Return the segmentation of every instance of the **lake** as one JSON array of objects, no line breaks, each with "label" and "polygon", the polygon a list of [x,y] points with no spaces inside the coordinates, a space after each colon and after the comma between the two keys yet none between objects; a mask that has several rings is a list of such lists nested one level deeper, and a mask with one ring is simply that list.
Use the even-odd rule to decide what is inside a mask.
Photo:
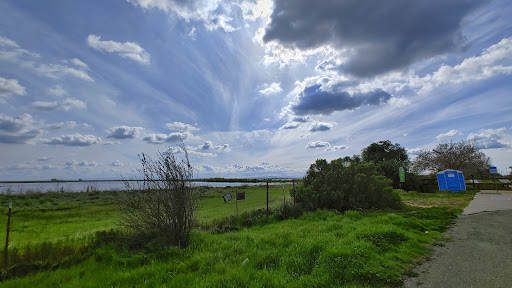
[{"label": "lake", "polygon": [[[0,183],[0,194],[4,194],[8,193],[15,194],[54,191],[75,192],[96,191],[126,190],[125,182],[121,181],[83,181],[81,182],[52,182],[18,183]],[[197,186],[222,187],[232,186],[234,187],[246,185],[251,186],[264,185],[264,182],[210,182],[194,181],[193,184]],[[281,185],[284,183],[274,182],[270,185]]]}]

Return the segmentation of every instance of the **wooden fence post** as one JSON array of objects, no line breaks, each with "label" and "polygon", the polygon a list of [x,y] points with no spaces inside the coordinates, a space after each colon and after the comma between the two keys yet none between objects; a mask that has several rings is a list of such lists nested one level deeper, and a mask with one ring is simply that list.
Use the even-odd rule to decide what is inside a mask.
[{"label": "wooden fence post", "polygon": [[9,207],[8,215],[7,226],[6,240],[5,249],[4,253],[5,253],[4,257],[5,261],[5,265],[7,268],[8,264],[8,248],[9,242],[10,224],[11,214],[12,206],[12,202],[10,202]]},{"label": "wooden fence post", "polygon": [[293,188],[293,195],[294,207],[296,203],[295,196],[295,184],[294,180],[292,180]]},{"label": "wooden fence post", "polygon": [[269,184],[268,179],[266,183],[267,199],[267,212],[266,210],[267,219],[268,221],[269,213]]},{"label": "wooden fence post", "polygon": [[286,199],[285,190],[285,186],[283,183],[283,206],[287,205],[286,204]]}]

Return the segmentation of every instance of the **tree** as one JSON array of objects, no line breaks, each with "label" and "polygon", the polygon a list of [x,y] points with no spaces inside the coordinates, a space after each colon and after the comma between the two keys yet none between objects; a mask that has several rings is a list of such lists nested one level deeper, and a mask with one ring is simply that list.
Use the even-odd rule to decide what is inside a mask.
[{"label": "tree", "polygon": [[488,168],[491,162],[489,157],[488,157],[476,147],[475,142],[465,141],[459,142],[451,142],[438,144],[437,147],[432,150],[421,150],[414,162],[414,168],[418,171],[429,171],[435,173],[448,169],[461,170],[466,177],[470,175],[478,175],[482,177],[488,174]]},{"label": "tree", "polygon": [[409,157],[405,149],[398,144],[393,144],[388,140],[371,144],[362,151],[362,159],[364,163],[372,162],[374,163],[378,172],[392,180],[394,189],[399,187],[399,167],[402,167],[407,170],[410,165]]},{"label": "tree", "polygon": [[329,163],[324,159],[318,160],[310,166],[302,184],[297,188],[296,195],[296,200],[305,210],[312,211],[319,209],[331,209],[342,211],[357,209],[367,209],[400,208],[402,203],[400,197],[394,193],[392,189],[389,185],[390,181],[378,173],[373,163],[366,163],[360,164],[357,158],[344,157],[334,160]]},{"label": "tree", "polygon": [[[185,146],[181,143],[178,150],[169,149],[166,153],[159,152],[155,160],[143,153],[139,156],[142,166],[141,172],[143,180],[137,183],[135,188],[129,181],[125,181],[129,192],[126,197],[122,198],[119,202],[122,217],[121,224],[132,230],[143,239],[154,239],[164,244],[168,244],[184,248],[190,243],[190,235],[195,223],[199,200],[197,193],[192,184],[193,176],[193,169]],[[175,155],[178,153],[182,154],[181,160]]]}]

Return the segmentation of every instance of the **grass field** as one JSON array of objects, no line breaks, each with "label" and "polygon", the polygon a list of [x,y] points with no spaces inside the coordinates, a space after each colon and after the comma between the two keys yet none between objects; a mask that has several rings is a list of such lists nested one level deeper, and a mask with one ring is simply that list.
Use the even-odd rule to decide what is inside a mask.
[{"label": "grass field", "polygon": [[[10,246],[21,248],[27,245],[36,245],[48,241],[58,242],[67,241],[78,242],[97,231],[106,230],[117,227],[120,217],[119,209],[116,202],[117,197],[123,197],[124,192],[112,191],[97,192],[65,193],[58,192],[0,195],[0,215],[7,215],[9,202],[13,203],[10,238]],[[207,226],[211,223],[236,214],[236,200],[225,203],[222,197],[225,193],[230,193],[235,197],[235,191],[246,192],[246,200],[238,201],[238,208],[239,214],[259,209],[266,209],[266,185],[256,186],[228,187],[220,188],[199,187],[202,195],[201,208],[198,214],[199,225]],[[283,204],[283,185],[269,185],[269,208],[274,209]],[[286,202],[292,203],[293,199],[288,195],[292,185],[285,185]],[[0,227],[6,227],[7,217],[0,217]],[[6,229],[0,229],[0,239],[5,239]]]},{"label": "grass field", "polygon": [[[216,233],[200,230],[194,230],[192,244],[187,249],[146,247],[130,248],[116,241],[92,246],[94,231],[112,229],[120,216],[114,201],[123,192],[91,192],[87,193],[59,193],[20,195],[0,195],[0,206],[5,207],[12,200],[13,206],[11,245],[21,250],[25,247],[50,247],[52,251],[62,253],[62,258],[43,257],[38,265],[20,265],[15,275],[26,276],[4,280],[1,285],[6,287],[45,286],[115,287],[134,286],[205,287],[323,287],[327,286],[376,287],[400,284],[402,275],[409,273],[413,265],[428,255],[431,246],[442,237],[442,233],[474,196],[473,192],[421,194],[401,191],[401,196],[410,207],[398,212],[349,212],[342,214],[326,211],[306,214],[297,219],[281,221],[272,216],[268,223],[227,233]],[[246,200],[239,201],[239,213],[266,208],[266,187],[235,187],[229,188],[201,188],[204,195],[199,217],[201,223],[207,226],[216,219],[221,219],[236,214],[235,201],[225,204],[221,195],[238,190],[246,192]],[[270,186],[269,196],[270,206],[276,208],[283,203],[283,186]],[[288,195],[290,186],[285,187],[286,201],[292,202]],[[41,272],[25,275],[29,269]],[[5,216],[2,216],[1,227],[5,227]],[[70,250],[60,248],[69,246],[75,248]],[[7,209],[3,208],[0,214],[5,215]],[[5,231],[1,231],[0,237],[5,237]],[[4,266],[3,275],[8,276]]]}]

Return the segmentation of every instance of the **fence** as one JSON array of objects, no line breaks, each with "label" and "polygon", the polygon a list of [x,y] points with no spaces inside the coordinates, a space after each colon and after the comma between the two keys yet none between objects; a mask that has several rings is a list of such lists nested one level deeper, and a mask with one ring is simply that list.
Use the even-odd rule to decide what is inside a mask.
[{"label": "fence", "polygon": [[[216,188],[204,188],[203,196],[198,215],[200,226],[209,226],[225,218],[233,216],[237,216],[254,211],[259,211],[266,215],[270,214],[275,210],[281,207],[285,204],[294,204],[293,194],[295,183],[262,183],[261,185],[253,186],[247,186]],[[237,194],[241,196],[243,192],[243,201]]]}]

